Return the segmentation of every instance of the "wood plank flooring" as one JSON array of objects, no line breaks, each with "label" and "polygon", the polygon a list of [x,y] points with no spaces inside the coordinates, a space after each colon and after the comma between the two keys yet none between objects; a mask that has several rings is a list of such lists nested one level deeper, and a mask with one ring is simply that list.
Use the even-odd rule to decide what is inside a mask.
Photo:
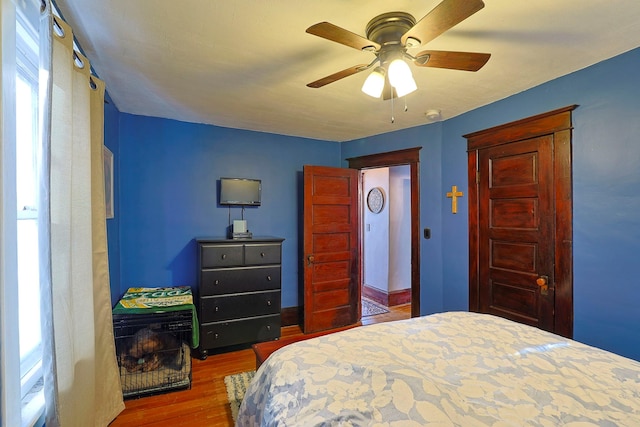
[{"label": "wood plank flooring", "polygon": [[[125,401],[126,408],[109,426],[114,427],[139,427],[143,426],[154,427],[168,427],[197,426],[201,427],[216,426],[224,427],[233,425],[230,409],[227,401],[226,390],[223,379],[228,375],[255,369],[255,357],[251,348],[211,355],[206,360],[192,359],[192,384],[191,389]],[[362,324],[365,325],[409,318],[411,311],[410,304],[390,308],[391,312],[362,318]],[[282,337],[301,335],[301,329],[297,326],[282,327]]]}]

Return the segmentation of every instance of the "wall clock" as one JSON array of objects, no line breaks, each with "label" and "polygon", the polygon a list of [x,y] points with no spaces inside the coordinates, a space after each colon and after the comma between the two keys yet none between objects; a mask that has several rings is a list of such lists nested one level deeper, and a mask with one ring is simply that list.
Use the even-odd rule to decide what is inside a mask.
[{"label": "wall clock", "polygon": [[382,188],[378,187],[374,187],[368,192],[367,199],[367,205],[370,211],[374,213],[379,213],[383,210],[384,204],[384,194]]}]

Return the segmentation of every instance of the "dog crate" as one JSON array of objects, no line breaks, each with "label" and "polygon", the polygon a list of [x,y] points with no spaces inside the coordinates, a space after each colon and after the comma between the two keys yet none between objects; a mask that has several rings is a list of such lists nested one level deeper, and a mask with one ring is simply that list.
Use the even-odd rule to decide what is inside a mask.
[{"label": "dog crate", "polygon": [[140,314],[114,314],[113,319],[115,343],[123,394],[125,398],[139,397],[181,389],[188,389],[191,385],[191,352],[189,344],[192,337],[192,310],[185,310]]}]

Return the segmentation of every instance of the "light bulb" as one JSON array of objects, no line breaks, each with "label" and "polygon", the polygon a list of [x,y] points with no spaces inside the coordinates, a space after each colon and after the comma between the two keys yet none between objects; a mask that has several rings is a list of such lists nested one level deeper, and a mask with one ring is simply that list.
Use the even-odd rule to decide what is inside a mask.
[{"label": "light bulb", "polygon": [[390,83],[396,90],[397,95],[401,97],[414,91],[418,88],[414,79],[413,79],[411,71],[407,63],[401,59],[394,59],[389,65],[389,79]]},{"label": "light bulb", "polygon": [[376,67],[372,73],[368,76],[364,83],[362,87],[362,91],[368,95],[376,98],[380,97],[384,88],[385,78],[385,70],[381,67]]},{"label": "light bulb", "polygon": [[400,84],[396,86],[395,85],[396,92],[398,97],[402,97],[418,89],[415,81],[412,76],[410,76]]}]

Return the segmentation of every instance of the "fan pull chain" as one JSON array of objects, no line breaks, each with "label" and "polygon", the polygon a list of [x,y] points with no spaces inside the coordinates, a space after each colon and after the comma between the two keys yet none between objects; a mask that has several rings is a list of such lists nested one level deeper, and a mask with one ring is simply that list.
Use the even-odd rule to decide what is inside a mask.
[{"label": "fan pull chain", "polygon": [[394,112],[394,100],[393,91],[393,87],[390,86],[391,98],[391,122],[392,124],[395,123]]},{"label": "fan pull chain", "polygon": [[[393,87],[391,90],[391,123],[395,123],[394,110],[394,106]],[[407,96],[403,97],[404,103],[404,112],[408,112],[408,106],[406,98],[406,97]]]}]

